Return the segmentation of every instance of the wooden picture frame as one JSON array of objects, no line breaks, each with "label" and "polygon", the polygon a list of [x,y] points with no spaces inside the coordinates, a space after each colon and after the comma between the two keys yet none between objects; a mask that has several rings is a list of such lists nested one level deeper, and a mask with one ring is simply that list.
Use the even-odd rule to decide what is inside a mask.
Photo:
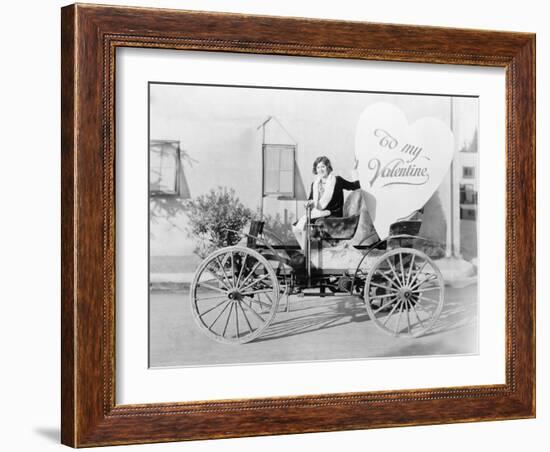
[{"label": "wooden picture frame", "polygon": [[[76,447],[189,440],[493,420],[528,418],[535,417],[535,38],[534,34],[290,18],[75,4],[62,8],[62,361],[62,443]],[[480,386],[351,393],[201,402],[180,402],[139,405],[116,405],[115,400],[115,112],[114,97],[116,54],[117,47],[134,47],[338,58],[501,67],[506,69],[506,319],[505,384]]]}]

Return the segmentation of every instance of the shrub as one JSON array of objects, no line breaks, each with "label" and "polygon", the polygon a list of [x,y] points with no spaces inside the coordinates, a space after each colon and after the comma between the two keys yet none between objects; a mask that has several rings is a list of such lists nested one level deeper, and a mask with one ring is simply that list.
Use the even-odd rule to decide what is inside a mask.
[{"label": "shrub", "polygon": [[222,247],[234,245],[240,241],[239,234],[226,230],[240,231],[249,223],[253,216],[252,210],[248,208],[236,197],[234,189],[229,189],[225,187],[218,187],[187,202],[187,214],[189,222],[189,232],[199,240],[195,253],[203,258],[213,251]]},{"label": "shrub", "polygon": [[285,222],[280,213],[276,213],[275,215],[265,214],[262,216],[260,211],[257,211],[253,219],[264,221],[264,226],[263,230],[266,237],[267,242],[273,245],[280,245],[277,240],[272,239],[269,235],[271,233],[284,244],[289,245],[299,245],[292,231],[292,224],[294,217],[291,213]]}]

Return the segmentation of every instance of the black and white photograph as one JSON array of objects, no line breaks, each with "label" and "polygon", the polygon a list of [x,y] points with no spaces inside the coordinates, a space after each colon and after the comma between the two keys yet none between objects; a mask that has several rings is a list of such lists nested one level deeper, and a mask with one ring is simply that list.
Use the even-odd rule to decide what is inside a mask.
[{"label": "black and white photograph", "polygon": [[150,368],[466,355],[479,353],[478,299],[478,96],[437,93],[400,93],[311,89],[287,87],[220,85],[149,82],[149,364]]},{"label": "black and white photograph", "polygon": [[4,140],[3,291],[3,450],[11,452],[52,452],[86,447],[125,452],[216,452],[345,451],[468,452],[488,443],[495,452],[545,451],[550,423],[550,339],[545,322],[550,318],[549,279],[550,209],[544,207],[550,193],[550,151],[550,30],[544,1],[445,3],[433,0],[413,2],[202,0],[88,0],[84,3],[32,0],[5,3],[2,28]]}]

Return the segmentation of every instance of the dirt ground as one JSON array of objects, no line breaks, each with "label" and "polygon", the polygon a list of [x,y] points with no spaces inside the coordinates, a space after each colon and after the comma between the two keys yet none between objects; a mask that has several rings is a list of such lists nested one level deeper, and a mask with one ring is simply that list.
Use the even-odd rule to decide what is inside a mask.
[{"label": "dirt ground", "polygon": [[224,364],[371,358],[433,355],[474,354],[478,352],[478,318],[477,285],[471,285],[462,289],[446,288],[445,303],[442,313],[435,327],[427,334],[418,338],[396,338],[381,331],[370,320],[361,299],[352,297],[291,297],[291,312],[284,312],[285,304],[281,301],[279,310],[268,329],[258,338],[249,343],[240,345],[229,345],[216,342],[202,333],[193,321],[188,291],[152,291],[150,298],[150,367],[219,365]]}]

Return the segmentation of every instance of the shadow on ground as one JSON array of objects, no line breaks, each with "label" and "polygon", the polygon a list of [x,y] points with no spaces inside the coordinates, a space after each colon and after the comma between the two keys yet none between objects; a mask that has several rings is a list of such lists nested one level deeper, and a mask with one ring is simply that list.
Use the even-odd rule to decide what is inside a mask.
[{"label": "shadow on ground", "polygon": [[308,333],[314,331],[341,326],[353,322],[362,322],[369,319],[366,311],[361,300],[355,297],[350,297],[345,299],[339,298],[338,299],[320,303],[325,309],[320,311],[320,305],[312,305],[298,309],[294,309],[290,312],[291,318],[273,322],[261,337],[253,342],[259,342],[266,341]]},{"label": "shadow on ground", "polygon": [[[354,322],[371,321],[361,299],[357,297],[350,296],[345,298],[329,299],[329,301],[322,301],[298,309],[294,307],[288,315],[290,318],[273,322],[263,335],[253,342],[267,341],[309,333],[315,331],[338,327]],[[434,327],[422,337],[427,337],[460,329],[475,324],[477,317],[477,296],[455,300],[447,298],[440,316]]]},{"label": "shadow on ground", "polygon": [[445,300],[445,304],[440,316],[434,327],[424,336],[429,336],[445,332],[456,330],[473,324],[477,321],[477,314],[478,308],[477,297],[466,297],[468,298],[457,300]]}]

